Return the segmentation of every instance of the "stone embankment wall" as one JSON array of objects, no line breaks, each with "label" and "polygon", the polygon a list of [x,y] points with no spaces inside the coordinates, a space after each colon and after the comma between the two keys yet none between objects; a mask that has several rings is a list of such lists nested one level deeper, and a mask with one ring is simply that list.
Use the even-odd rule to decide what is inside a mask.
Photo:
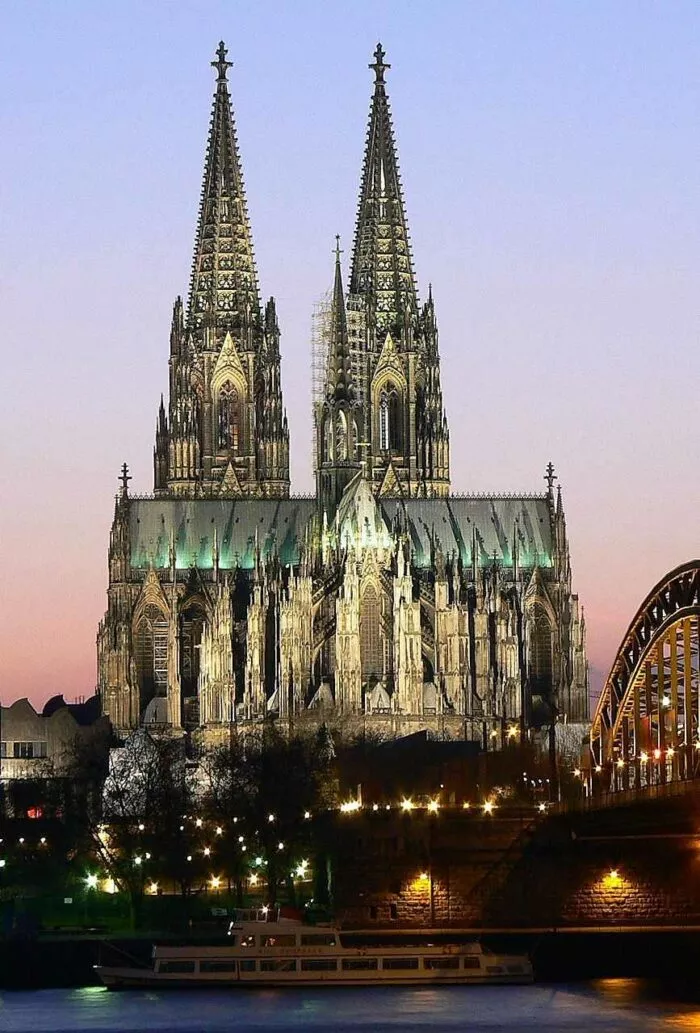
[{"label": "stone embankment wall", "polygon": [[334,863],[334,898],[336,913],[346,925],[361,928],[453,927],[509,929],[700,925],[700,835],[695,833],[691,814],[675,812],[650,817],[642,808],[638,813],[580,817],[563,815],[535,819],[529,814],[487,818],[467,814],[350,816],[338,827]]}]

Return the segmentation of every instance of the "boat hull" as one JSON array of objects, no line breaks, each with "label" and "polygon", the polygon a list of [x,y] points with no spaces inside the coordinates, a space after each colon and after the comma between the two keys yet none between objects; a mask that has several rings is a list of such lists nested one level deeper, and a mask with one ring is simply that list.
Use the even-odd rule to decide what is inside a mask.
[{"label": "boat hull", "polygon": [[190,989],[209,987],[246,988],[320,987],[360,986],[493,985],[526,985],[533,982],[532,970],[516,973],[454,972],[446,973],[422,971],[404,974],[384,972],[366,973],[321,973],[312,977],[290,972],[274,974],[260,973],[243,975],[216,973],[181,975],[159,973],[146,969],[99,966],[95,969],[107,989],[148,988]]}]

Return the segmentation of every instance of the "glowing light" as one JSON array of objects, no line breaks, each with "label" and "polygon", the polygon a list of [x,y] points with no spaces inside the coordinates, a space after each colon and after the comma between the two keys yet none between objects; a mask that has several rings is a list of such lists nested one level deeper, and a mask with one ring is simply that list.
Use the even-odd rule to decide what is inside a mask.
[{"label": "glowing light", "polygon": [[401,802],[401,807],[403,811],[409,812],[413,809],[414,805],[412,799],[404,798]]},{"label": "glowing light", "polygon": [[471,806],[470,802],[468,801],[464,801],[461,807],[465,810],[469,810]]},{"label": "glowing light", "polygon": [[90,889],[96,889],[98,885],[98,876],[95,874],[88,874],[85,879],[86,886]]},{"label": "glowing light", "polygon": [[269,823],[273,823],[275,820],[275,815],[271,813],[268,816],[268,821]]},{"label": "glowing light", "polygon": [[202,820],[201,818],[197,818],[195,822],[196,827],[202,827]]},{"label": "glowing light", "polygon": [[602,766],[600,765],[596,765],[595,770],[595,772],[599,774],[600,773],[602,772]]},{"label": "glowing light", "polygon": [[610,882],[615,882],[619,880],[619,871],[616,869],[611,869],[608,874],[608,878]]},{"label": "glowing light", "polygon": [[20,845],[24,844],[25,840],[24,837],[20,837],[18,841]]},{"label": "glowing light", "polygon": [[668,757],[673,757],[675,753],[675,751],[673,747],[669,747],[666,752]]},{"label": "glowing light", "polygon": [[671,706],[671,699],[666,693],[662,698],[662,707],[667,708]]},{"label": "glowing light", "polygon": [[304,858],[299,864],[296,869],[296,873],[297,877],[302,878],[306,877],[307,870],[309,862]]},{"label": "glowing light", "polygon": [[111,894],[115,894],[117,891],[117,887],[114,881],[110,876],[104,880],[102,889],[106,893]]},{"label": "glowing light", "polygon": [[419,879],[422,881],[429,881],[429,875],[426,871],[420,873]]},{"label": "glowing light", "polygon": [[646,751],[642,751],[639,757],[640,761],[645,762],[649,761],[648,760],[648,755]]},{"label": "glowing light", "polygon": [[143,823],[139,823],[138,828],[139,831],[144,831],[145,827]]},{"label": "glowing light", "polygon": [[304,814],[304,818],[305,820],[309,820],[311,818],[311,814],[309,811],[305,811]]},{"label": "glowing light", "polygon": [[517,737],[519,733],[519,729],[516,725],[512,725],[508,727],[507,734],[508,739],[513,739]]},{"label": "glowing light", "polygon": [[492,814],[495,808],[494,801],[488,800],[483,803],[482,807],[483,813],[488,815]]},{"label": "glowing light", "polygon": [[429,801],[427,808],[429,812],[434,813],[438,813],[439,809],[439,802],[434,799]]},{"label": "glowing light", "polygon": [[653,751],[653,755],[655,760],[659,760],[661,756],[661,750],[657,748]]},{"label": "glowing light", "polygon": [[184,825],[180,825],[179,829],[181,830],[179,831],[184,831]]},{"label": "glowing light", "polygon": [[152,895],[157,895],[159,886],[157,882],[151,882],[148,888],[148,893]]},{"label": "glowing light", "polygon": [[575,768],[573,772],[574,776],[578,778],[579,777],[581,776],[581,769],[579,768]]},{"label": "glowing light", "polygon": [[490,734],[490,737],[493,739],[497,738],[499,732],[495,729],[493,729]]},{"label": "glowing light", "polygon": [[46,839],[45,837],[41,837],[40,842],[41,845],[45,845],[46,843]]},{"label": "glowing light", "polygon": [[148,852],[146,852],[145,857],[148,860],[150,860],[151,856],[152,855]]},{"label": "glowing light", "polygon": [[253,863],[256,865],[262,865],[263,863],[263,858],[260,856],[256,856]]},{"label": "glowing light", "polygon": [[542,813],[546,812],[547,808],[547,807],[546,803],[542,802],[538,804],[538,811]]},{"label": "glowing light", "polygon": [[223,829],[221,826],[217,826],[215,831],[217,835],[222,835],[223,833]]},{"label": "glowing light", "polygon": [[265,905],[264,905],[261,910],[264,915],[268,914],[269,910],[269,906]]},{"label": "glowing light", "polygon": [[0,868],[4,868],[6,865],[6,861],[3,857],[3,859],[0,859]]},{"label": "glowing light", "polygon": [[349,800],[344,802],[340,806],[340,811],[343,813],[351,813],[356,812],[360,809],[361,805],[359,800]]},{"label": "glowing light", "polygon": [[376,802],[372,807],[372,810],[376,812],[379,808],[379,806]]},{"label": "glowing light", "polygon": [[187,856],[187,860],[190,861],[192,860],[192,854],[188,854]]},{"label": "glowing light", "polygon": [[134,859],[134,864],[139,867],[142,863],[142,857],[137,855]]},{"label": "glowing light", "polygon": [[217,889],[220,887],[221,881],[220,877],[216,876],[212,876],[210,879],[210,884],[213,889]]},{"label": "glowing light", "polygon": [[259,878],[257,874],[252,872],[249,876],[249,881],[250,885],[257,885]]},{"label": "glowing light", "polygon": [[211,850],[208,846],[203,849],[203,855],[208,857],[209,855],[210,857]]},{"label": "glowing light", "polygon": [[278,844],[278,850],[280,850],[280,851],[284,849],[284,843],[280,841]]}]

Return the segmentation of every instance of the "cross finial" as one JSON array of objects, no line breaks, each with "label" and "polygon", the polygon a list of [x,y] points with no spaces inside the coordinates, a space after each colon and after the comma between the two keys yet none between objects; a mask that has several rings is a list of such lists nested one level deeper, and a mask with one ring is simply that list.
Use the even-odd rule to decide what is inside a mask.
[{"label": "cross finial", "polygon": [[554,471],[554,466],[550,460],[547,465],[544,478],[547,484],[548,492],[551,493],[553,489],[553,485],[557,477]]},{"label": "cross finial", "polygon": [[336,246],[334,250],[335,257],[337,262],[341,261],[340,260],[340,255],[342,254],[342,250],[340,247],[340,235],[336,233],[335,238],[336,242]]},{"label": "cross finial", "polygon": [[374,55],[375,62],[369,65],[370,69],[374,70],[375,74],[375,83],[384,83],[384,74],[391,66],[388,64],[384,63],[384,59],[385,53],[380,42],[378,42]]},{"label": "cross finial", "polygon": [[232,67],[232,62],[226,61],[227,49],[223,41],[220,41],[217,51],[217,60],[211,62],[212,66],[217,69],[217,82],[225,82],[228,68]]},{"label": "cross finial", "polygon": [[129,474],[127,465],[124,461],[119,478],[120,482],[121,480],[122,497],[126,497],[128,493],[128,482],[132,479]]}]

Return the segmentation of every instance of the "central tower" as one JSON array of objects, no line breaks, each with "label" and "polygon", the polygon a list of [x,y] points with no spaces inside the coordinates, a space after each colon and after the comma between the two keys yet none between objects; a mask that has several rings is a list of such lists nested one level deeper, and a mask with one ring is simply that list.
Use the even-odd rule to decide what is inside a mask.
[{"label": "central tower", "polygon": [[170,338],[170,391],[167,417],[161,398],[154,454],[154,484],[156,494],[192,497],[287,497],[289,493],[289,438],[281,391],[279,333],[274,298],[270,298],[262,312],[238,145],[228,88],[226,50],[222,41],[213,64],[217,77],[209,132],[189,294],[186,314],[180,297],[175,301]]}]

